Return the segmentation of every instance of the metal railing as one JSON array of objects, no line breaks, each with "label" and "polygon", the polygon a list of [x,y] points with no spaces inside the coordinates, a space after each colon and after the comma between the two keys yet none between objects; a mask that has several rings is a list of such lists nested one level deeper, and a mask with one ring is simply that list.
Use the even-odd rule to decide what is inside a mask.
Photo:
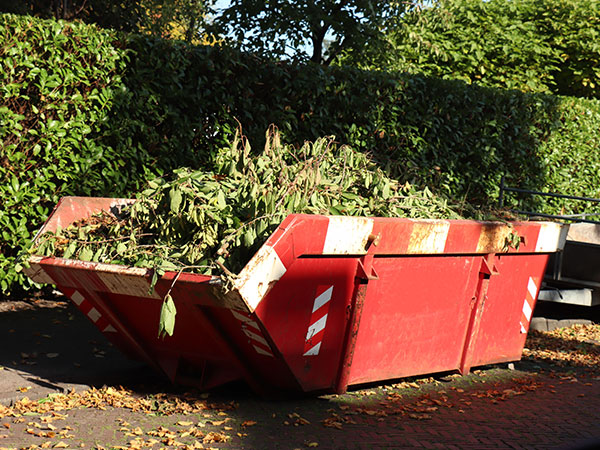
[{"label": "metal railing", "polygon": [[[522,193],[532,195],[539,195],[539,196],[591,202],[600,204],[600,199],[596,198],[585,197],[562,194],[541,192],[505,186],[504,176],[501,180],[499,199],[499,206],[504,208],[504,196],[505,192],[509,192]],[[600,221],[586,219],[589,217],[600,216],[600,213],[588,213],[565,215],[555,215],[529,211],[515,210],[511,209],[508,211],[518,214],[537,217],[557,219],[574,222],[600,224]]]}]

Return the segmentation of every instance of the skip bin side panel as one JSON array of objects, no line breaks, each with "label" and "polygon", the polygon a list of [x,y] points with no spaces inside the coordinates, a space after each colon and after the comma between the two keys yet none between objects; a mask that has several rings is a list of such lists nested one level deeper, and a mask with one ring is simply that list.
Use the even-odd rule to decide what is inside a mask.
[{"label": "skip bin side panel", "polygon": [[357,259],[353,257],[307,257],[294,260],[284,275],[273,287],[256,309],[256,313],[282,357],[304,391],[330,390],[334,387],[338,373],[345,329],[347,320],[346,313],[354,291]]},{"label": "skip bin side panel", "polygon": [[413,256],[407,257],[375,258],[374,267],[380,279],[369,282],[351,370],[349,384],[355,384],[456,369],[459,365],[468,321],[479,272],[478,258],[474,256]]},{"label": "skip bin side panel", "polygon": [[[70,297],[84,314],[98,326],[108,339],[124,352],[147,362],[162,371],[172,380],[180,380],[179,373],[188,378],[181,383],[194,384],[206,388],[241,378],[246,378],[252,384],[245,366],[228,346],[227,341],[218,334],[213,325],[221,319],[218,314],[210,314],[208,310],[213,309],[230,313],[229,309],[213,307],[217,303],[211,300],[211,277],[197,276],[185,277],[181,284],[176,284],[171,293],[177,309],[174,335],[158,338],[158,325],[163,297],[173,282],[169,279],[160,279],[154,290],[148,292],[149,284],[147,277],[128,273],[126,269],[120,274],[114,265],[111,272],[98,270],[98,264],[49,258],[42,266],[47,274],[54,280],[58,287]],[[185,278],[197,278],[194,283]]]},{"label": "skip bin side panel", "polygon": [[130,199],[109,198],[99,197],[87,197],[67,196],[61,198],[50,215],[48,219],[39,232],[41,233],[50,231],[55,232],[58,227],[65,228],[77,221],[91,216],[103,210],[108,211],[119,208],[134,201]]},{"label": "skip bin side panel", "polygon": [[498,255],[496,263],[498,274],[491,276],[481,319],[480,329],[472,349],[472,366],[494,363],[520,360],[537,296],[548,258],[548,254],[538,253],[536,254],[524,254]]}]

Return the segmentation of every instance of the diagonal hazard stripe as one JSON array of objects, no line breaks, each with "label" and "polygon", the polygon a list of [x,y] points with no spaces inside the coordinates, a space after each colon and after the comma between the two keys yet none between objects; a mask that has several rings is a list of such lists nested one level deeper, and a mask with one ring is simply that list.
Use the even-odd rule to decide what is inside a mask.
[{"label": "diagonal hazard stripe", "polygon": [[536,280],[531,276],[528,281],[527,292],[523,303],[520,322],[520,333],[527,333],[532,316],[536,297],[537,296],[538,288]]},{"label": "diagonal hazard stripe", "polygon": [[324,333],[327,323],[329,308],[334,286],[319,286],[316,291],[317,294],[314,301],[306,335],[303,356],[315,356],[319,354]]},{"label": "diagonal hazard stripe", "polygon": [[240,312],[234,310],[230,310],[232,314],[241,324],[241,329],[242,331],[250,341],[249,342],[256,352],[261,355],[272,357],[274,356],[272,352],[269,344],[262,335],[259,325],[251,318]]},{"label": "diagonal hazard stripe", "polygon": [[321,294],[315,299],[312,312],[314,313],[324,305],[328,303],[330,301],[332,294],[333,290],[333,286],[331,286]]}]

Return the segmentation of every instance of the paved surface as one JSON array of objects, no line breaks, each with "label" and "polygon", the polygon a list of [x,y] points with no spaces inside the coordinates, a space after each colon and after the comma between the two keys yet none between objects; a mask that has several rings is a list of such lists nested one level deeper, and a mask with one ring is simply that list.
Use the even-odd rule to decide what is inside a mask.
[{"label": "paved surface", "polygon": [[262,399],[255,396],[242,384],[230,385],[207,394],[180,390],[158,380],[144,367],[123,357],[105,342],[99,332],[75,309],[65,303],[38,300],[12,311],[6,306],[0,310],[0,404],[8,406],[24,396],[44,402],[49,394],[72,389],[82,391],[91,386],[126,384],[134,397],[155,399],[159,408],[163,398],[155,394],[163,392],[181,399],[171,404],[207,406],[201,411],[176,410],[174,414],[148,413],[111,406],[63,409],[55,413],[0,416],[0,448],[173,449],[200,448],[253,449],[436,449],[501,449],[505,448],[550,449],[600,448],[600,377],[575,368],[559,370],[534,361],[516,362],[514,371],[502,366],[484,368],[464,378],[447,374],[439,377],[404,380],[392,385],[367,387],[347,394],[304,398]]},{"label": "paved surface", "polygon": [[0,340],[2,344],[0,352],[0,404],[6,404],[23,397],[40,398],[54,392],[63,392],[74,388],[84,389],[93,385],[100,385],[137,376],[144,366],[126,358],[109,344],[93,324],[63,298],[58,297],[51,300],[35,298],[20,302],[0,302]]}]

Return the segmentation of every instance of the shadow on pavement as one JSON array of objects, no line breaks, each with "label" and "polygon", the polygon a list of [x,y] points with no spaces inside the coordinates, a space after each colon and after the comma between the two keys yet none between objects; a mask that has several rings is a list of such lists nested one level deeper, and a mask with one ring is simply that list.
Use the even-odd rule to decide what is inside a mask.
[{"label": "shadow on pavement", "polygon": [[61,392],[72,388],[94,386],[113,383],[122,384],[129,380],[155,376],[153,371],[141,363],[130,360],[112,346],[89,320],[85,317],[64,297],[56,297],[51,300],[43,299],[28,299],[21,301],[0,301],[0,341],[2,345],[0,353],[0,403],[7,403],[26,396],[31,398],[42,397],[51,392]]}]

